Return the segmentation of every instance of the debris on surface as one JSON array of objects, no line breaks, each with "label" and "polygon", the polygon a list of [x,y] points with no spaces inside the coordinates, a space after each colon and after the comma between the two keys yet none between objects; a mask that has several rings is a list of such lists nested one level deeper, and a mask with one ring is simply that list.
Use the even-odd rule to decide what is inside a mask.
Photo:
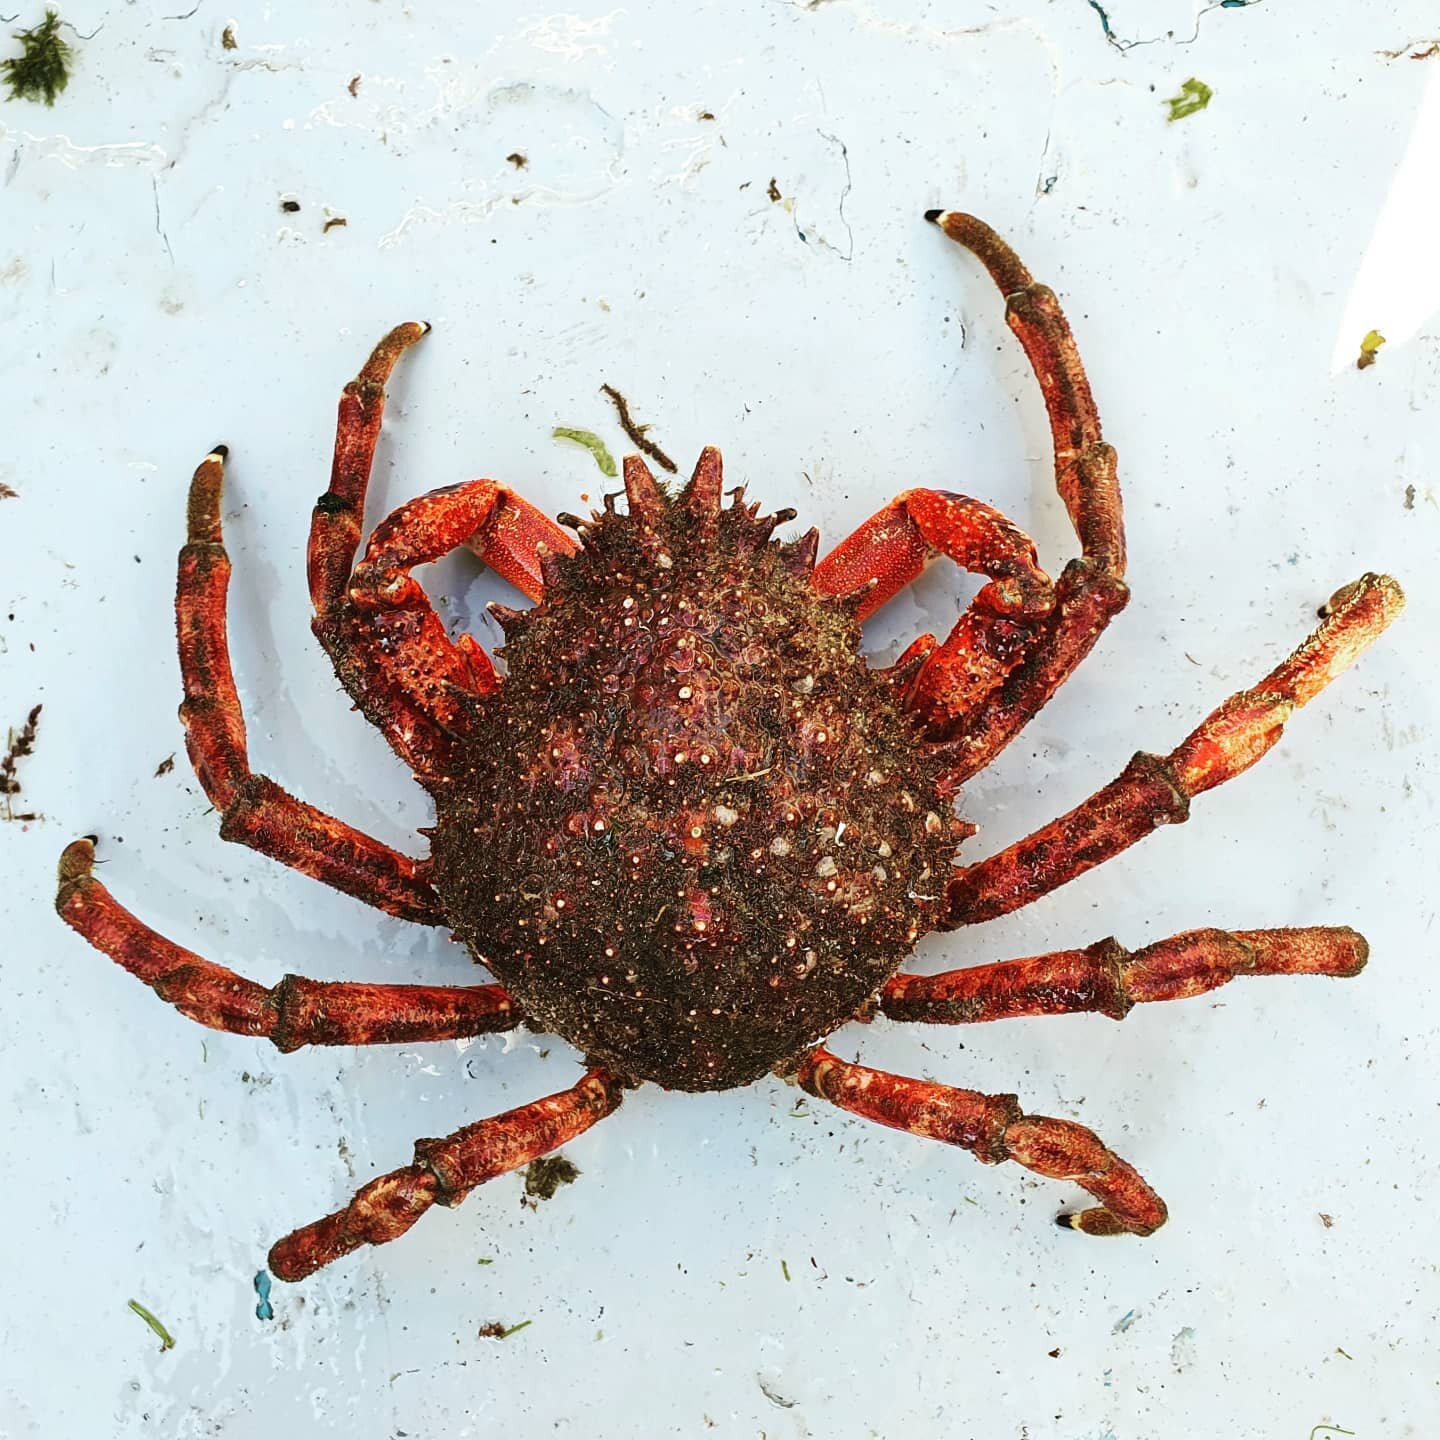
[{"label": "debris on surface", "polygon": [[1320,1424],[1313,1427],[1310,1433],[1309,1440],[1316,1440],[1316,1437],[1323,1433],[1331,1433],[1350,1436],[1357,1433],[1334,1424]]},{"label": "debris on surface", "polygon": [[574,442],[588,449],[593,456],[598,467],[605,476],[613,478],[618,474],[616,463],[604,442],[594,432],[572,427],[556,426],[552,432],[553,438]]},{"label": "debris on surface", "polygon": [[1374,364],[1378,356],[1378,351],[1386,342],[1385,337],[1375,329],[1370,329],[1362,339],[1356,364],[1356,369],[1365,370]]},{"label": "debris on surface", "polygon": [[1172,123],[1203,110],[1209,105],[1214,93],[1211,87],[1194,77],[1189,77],[1182,83],[1180,95],[1166,99],[1163,103],[1169,107],[1167,122]]},{"label": "debris on surface", "polygon": [[239,45],[234,24],[227,24],[223,30],[221,40],[222,48],[228,51],[236,49]]},{"label": "debris on surface", "polygon": [[786,1409],[795,1408],[797,1402],[783,1397],[768,1386],[763,1378],[757,1376],[757,1382],[762,1393],[769,1402],[779,1408]]},{"label": "debris on surface", "polygon": [[8,485],[0,482],[0,499],[19,498],[18,492]]},{"label": "debris on surface", "polygon": [[9,730],[6,751],[0,762],[0,796],[5,800],[5,820],[32,820],[39,817],[32,813],[16,814],[13,809],[12,797],[20,793],[21,786],[16,774],[19,760],[32,754],[42,705],[36,704],[30,711],[20,732]]},{"label": "debris on surface", "polygon": [[515,169],[520,170],[526,168],[529,163],[528,157],[524,152],[515,151],[506,156],[507,162],[511,164]]},{"label": "debris on surface", "polygon": [[10,99],[42,100],[48,106],[53,106],[56,98],[68,85],[73,50],[59,34],[61,22],[56,11],[47,8],[43,22],[32,29],[12,32],[13,38],[21,42],[21,55],[0,61],[0,76],[8,87]]},{"label": "debris on surface", "polygon": [[1334,1217],[1328,1213],[1322,1212],[1318,1212],[1323,1225],[1328,1229],[1333,1227],[1334,1223]]},{"label": "debris on surface", "polygon": [[281,201],[280,208],[283,213],[291,214],[298,213],[301,209],[301,205],[299,201],[292,198],[288,198]]},{"label": "debris on surface", "polygon": [[772,203],[779,203],[783,198],[778,186],[776,177],[772,176],[767,187],[767,195]]},{"label": "debris on surface", "polygon": [[1378,53],[1384,58],[1391,61],[1403,58],[1414,60],[1425,60],[1440,55],[1440,39],[1428,41],[1408,41],[1403,47],[1393,50],[1383,50]]},{"label": "debris on surface", "polygon": [[129,1299],[128,1308],[141,1317],[160,1340],[162,1353],[175,1347],[176,1341],[162,1322],[146,1307],[134,1299]]},{"label": "debris on surface", "polygon": [[561,1186],[572,1184],[582,1171],[561,1154],[534,1160],[525,1170],[525,1195],[533,1199],[550,1200]]},{"label": "debris on surface", "polygon": [[637,425],[631,417],[627,400],[619,391],[609,384],[604,384],[600,388],[614,403],[622,427],[631,441],[646,455],[672,474],[676,472],[677,466],[647,435],[649,425]]},{"label": "debris on surface", "polygon": [[785,1281],[790,1282],[792,1278],[787,1261],[782,1258],[780,1264]]},{"label": "debris on surface", "polygon": [[1195,1332],[1193,1327],[1187,1326],[1179,1330],[1172,1339],[1170,1354],[1171,1365],[1176,1373],[1183,1373],[1194,1365],[1196,1359]]},{"label": "debris on surface", "polygon": [[361,74],[357,74],[352,77],[347,86],[348,91],[352,97],[357,97],[362,78]]},{"label": "debris on surface", "polygon": [[173,752],[159,763],[154,773],[156,779],[172,772],[175,766],[175,757]]},{"label": "debris on surface", "polygon": [[1138,1310],[1131,1308],[1112,1327],[1112,1334],[1122,1334],[1129,1330],[1134,1324],[1139,1314]]},{"label": "debris on surface", "polygon": [[1264,0],[1214,0],[1196,12],[1194,30],[1188,38],[1177,38],[1173,30],[1144,39],[1123,39],[1115,33],[1108,14],[1098,0],[1087,0],[1090,7],[1099,18],[1106,42],[1123,53],[1132,49],[1157,43],[1163,40],[1169,40],[1179,44],[1192,44],[1198,39],[1202,17],[1217,9],[1224,10],[1241,9],[1261,4]]},{"label": "debris on surface", "polygon": [[534,1322],[528,1319],[508,1327],[501,1322],[493,1321],[481,1326],[478,1331],[478,1338],[506,1339],[530,1325]]},{"label": "debris on surface", "polygon": [[716,119],[714,112],[707,110],[702,110],[697,117],[700,121],[715,121]]},{"label": "debris on surface", "polygon": [[255,1274],[253,1281],[254,1289],[258,1299],[255,1309],[256,1318],[262,1321],[274,1320],[274,1310],[270,1298],[272,1281],[268,1271],[262,1269]]},{"label": "debris on surface", "polygon": [[1412,484],[1407,484],[1404,494],[1404,509],[1413,511],[1416,497],[1416,487]]},{"label": "debris on surface", "polygon": [[322,233],[327,233],[334,228],[348,226],[348,218],[341,216],[333,216],[326,219],[322,227]]}]

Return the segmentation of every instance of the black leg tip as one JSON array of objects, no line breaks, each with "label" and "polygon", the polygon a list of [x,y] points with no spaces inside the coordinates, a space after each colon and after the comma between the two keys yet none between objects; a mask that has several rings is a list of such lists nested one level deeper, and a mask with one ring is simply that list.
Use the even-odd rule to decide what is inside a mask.
[{"label": "black leg tip", "polygon": [[927,222],[934,223],[938,223],[940,218],[945,212],[941,209],[932,209],[924,212],[924,218]]},{"label": "black leg tip", "polygon": [[214,445],[209,453],[214,456],[218,456],[222,461],[228,457],[229,451],[228,445],[222,443]]},{"label": "black leg tip", "polygon": [[1056,1215],[1054,1219],[1057,1226],[1064,1229],[1073,1230],[1078,1228],[1076,1222],[1078,1217],[1075,1212],[1065,1212]]}]

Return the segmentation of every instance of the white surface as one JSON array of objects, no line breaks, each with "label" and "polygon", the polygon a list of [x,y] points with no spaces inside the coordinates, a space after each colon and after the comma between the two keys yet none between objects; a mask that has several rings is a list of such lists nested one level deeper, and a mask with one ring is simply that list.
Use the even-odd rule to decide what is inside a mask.
[{"label": "white surface", "polygon": [[[42,823],[0,825],[4,904],[5,1291],[0,1436],[696,1436],[1282,1440],[1328,1421],[1369,1440],[1435,1434],[1437,1390],[1435,897],[1440,365],[1433,186],[1439,63],[1377,55],[1431,32],[1432,6],[1192,8],[1191,0],[1109,6],[1122,54],[1085,1],[648,4],[546,16],[511,4],[283,6],[235,19],[239,48],[223,51],[218,8],[79,2],[65,12],[90,39],[55,110],[0,103],[0,478],[20,495],[0,502],[0,726],[44,700],[38,747],[19,774]],[[63,928],[50,910],[55,855],[71,836],[99,832],[107,884],[161,931],[257,978],[473,979],[455,948],[221,841],[181,750],[170,602],[188,472],[217,439],[231,443],[232,638],[256,767],[394,844],[415,847],[423,796],[344,700],[309,634],[301,547],[327,468],[335,397],[376,336],[402,318],[436,322],[395,383],[369,513],[476,473],[504,478],[551,511],[604,491],[587,454],[549,440],[553,424],[586,425],[625,447],[598,385],[616,383],[680,461],[718,442],[730,476],[836,539],[906,485],[935,482],[985,496],[1032,529],[1054,569],[1071,552],[1036,389],[980,269],[919,219],[929,205],[965,205],[998,224],[1066,303],[1123,470],[1135,600],[1074,681],[963,799],[986,854],[1110,780],[1135,748],[1165,748],[1298,641],[1329,591],[1367,567],[1393,570],[1410,590],[1409,614],[1248,776],[1196,803],[1194,817],[1015,917],[923,944],[916,964],[933,969],[1117,936],[1134,945],[1202,924],[1356,923],[1374,942],[1372,966],[1355,982],[1261,980],[1112,1021],[1074,1016],[954,1031],[878,1024],[836,1042],[875,1064],[998,1091],[1093,1126],[1158,1184],[1174,1218],[1150,1241],[1088,1241],[1049,1223],[1073,1191],[796,1102],[779,1082],[702,1098],[645,1090],[569,1151],[584,1176],[532,1214],[511,1177],[297,1288],[275,1286],[276,1322],[257,1322],[250,1280],[273,1237],[328,1210],[427,1136],[570,1083],[573,1055],[527,1041],[292,1055],[194,1028]],[[874,622],[876,649],[949,621],[965,583],[939,568]],[[430,573],[447,613],[495,640],[480,606],[504,589],[462,557]],[[1168,126],[1161,100],[1194,74],[1216,89],[1208,111]],[[1374,313],[1397,331],[1371,371],[1349,364]],[[127,1298],[155,1309],[179,1341],[162,1355]],[[535,1323],[504,1343],[475,1337],[494,1320]]]}]

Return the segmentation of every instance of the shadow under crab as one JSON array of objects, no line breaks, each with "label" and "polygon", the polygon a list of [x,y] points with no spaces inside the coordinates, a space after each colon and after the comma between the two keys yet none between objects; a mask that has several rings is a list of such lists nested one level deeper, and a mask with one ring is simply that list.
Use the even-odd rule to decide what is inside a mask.
[{"label": "shadow under crab", "polygon": [[[1192,797],[1248,768],[1278,739],[1286,719],[1359,656],[1404,604],[1394,580],[1369,574],[1334,595],[1319,629],[1257,686],[1229,698],[1169,755],[1138,754],[1115,781],[1050,825],[983,861],[956,870],[956,794],[1048,700],[1128,599],[1117,470],[1059,303],[990,229],[969,215],[935,211],[926,217],[978,256],[1006,296],[1007,317],[1039,376],[1054,436],[1057,483],[1082,549],[1053,583],[1024,533],[980,500],[923,488],[902,494],[820,561],[816,531],[784,544],[772,532],[794,512],[762,517],[740,492],[723,504],[720,453],[707,448],[683,492],[667,494],[637,456],[625,461],[626,509],[555,523],[502,484],[483,479],[411,500],[380,525],[355,563],[385,384],[400,354],[429,328],[405,324],[384,339],[341,399],[332,484],[314,507],[308,568],[317,634],[346,689],[435,799],[431,858],[409,859],[251,772],[224,627],[229,565],[219,526],[225,447],[205,457],[194,478],[176,596],[187,749],[228,837],[398,916],[451,928],[500,983],[465,987],[318,982],[292,975],[267,988],[172,944],[120,906],[93,875],[94,840],[75,841],[62,855],[57,907],[68,924],[188,1016],[213,1028],[269,1038],[279,1047],[453,1039],[528,1023],[564,1036],[588,1057],[575,1086],[417,1147],[413,1164],[370,1181],[345,1208],[278,1241],[269,1265],[294,1281],[364,1244],[393,1240],[425,1212],[565,1144],[618,1106],[625,1088],[648,1080],[679,1091],[742,1086],[773,1070],[852,1113],[1080,1185],[1100,1203],[1060,1220],[1089,1234],[1150,1233],[1166,1219],[1165,1205],[1141,1176],[1078,1123],[1025,1114],[1014,1095],[989,1095],[873,1070],[835,1057],[819,1042],[856,1015],[948,1024],[1092,1010],[1121,1019],[1135,1003],[1195,996],[1241,974],[1356,974],[1367,958],[1364,939],[1346,928],[1187,932],[1131,953],[1115,942],[928,976],[896,973],[921,934],[999,916],[1040,897],[1187,812]],[[923,635],[889,669],[871,670],[859,650],[861,622],[941,554],[988,579],[945,640]],[[472,636],[451,639],[410,571],[464,544],[537,603],[524,613],[493,606],[506,632],[504,679]]]}]

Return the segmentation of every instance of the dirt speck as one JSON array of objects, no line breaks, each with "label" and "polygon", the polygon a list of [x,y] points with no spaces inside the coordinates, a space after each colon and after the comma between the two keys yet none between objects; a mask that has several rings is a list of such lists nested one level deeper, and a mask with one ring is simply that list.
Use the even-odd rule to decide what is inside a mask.
[{"label": "dirt speck", "polygon": [[172,772],[175,767],[175,757],[173,753],[159,763],[154,773],[155,778],[162,777]]},{"label": "dirt speck", "polygon": [[234,50],[239,46],[235,27],[232,23],[224,27],[221,38],[222,48],[228,51]]},{"label": "dirt speck", "polygon": [[772,176],[767,187],[767,195],[771,202],[776,203],[780,202],[783,197],[778,185],[776,177]]},{"label": "dirt speck", "polygon": [[361,75],[355,74],[348,83],[347,89],[352,97],[357,97],[362,78]]},{"label": "dirt speck", "polygon": [[301,209],[301,205],[298,200],[291,198],[286,198],[281,201],[280,208],[283,213],[290,214],[298,213]]},{"label": "dirt speck", "polygon": [[506,160],[517,170],[522,170],[528,167],[529,161],[528,157],[524,152],[514,151],[506,156]]},{"label": "dirt speck", "polygon": [[339,227],[348,227],[348,221],[346,217],[340,216],[333,216],[325,220],[322,229],[322,233],[328,233],[333,229]]}]

